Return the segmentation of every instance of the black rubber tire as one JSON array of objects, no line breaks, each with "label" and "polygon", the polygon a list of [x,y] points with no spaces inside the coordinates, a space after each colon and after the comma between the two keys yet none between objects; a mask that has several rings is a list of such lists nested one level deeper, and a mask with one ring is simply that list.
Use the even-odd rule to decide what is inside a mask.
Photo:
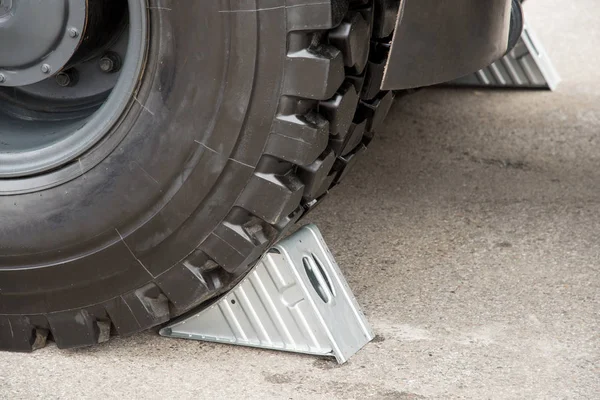
[{"label": "black rubber tire", "polygon": [[[63,184],[29,192],[2,194],[3,183],[0,179],[0,350],[30,351],[44,346],[49,338],[61,348],[88,346],[108,340],[111,335],[128,335],[159,325],[223,292],[242,277],[263,251],[338,184],[361,153],[389,110],[394,94],[378,91],[387,49],[386,44],[370,43],[374,15],[394,19],[394,14],[373,9],[388,1],[354,0],[303,0],[297,5],[291,0],[272,0],[267,7],[256,12],[257,0],[211,1],[192,0],[184,7],[172,0],[147,0],[151,32],[146,70],[126,115],[99,146],[113,146],[114,150],[101,160],[94,147],[73,166],[86,173]],[[377,26],[389,26],[394,21],[377,21]]]}]

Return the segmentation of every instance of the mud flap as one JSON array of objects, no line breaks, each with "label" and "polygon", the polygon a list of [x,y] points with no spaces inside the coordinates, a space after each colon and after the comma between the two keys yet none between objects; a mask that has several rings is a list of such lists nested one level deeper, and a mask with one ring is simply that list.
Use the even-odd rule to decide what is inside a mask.
[{"label": "mud flap", "polygon": [[523,88],[555,90],[561,80],[548,55],[544,49],[541,42],[532,29],[531,25],[526,24],[522,35],[514,49],[501,59],[489,66],[475,73],[453,81],[447,84],[454,86],[489,87]]},{"label": "mud flap", "polygon": [[511,30],[512,0],[458,0],[450,1],[428,0],[402,0],[398,19],[381,88],[396,90],[427,86],[449,81],[473,72],[490,64],[504,56],[509,48],[509,38]]}]

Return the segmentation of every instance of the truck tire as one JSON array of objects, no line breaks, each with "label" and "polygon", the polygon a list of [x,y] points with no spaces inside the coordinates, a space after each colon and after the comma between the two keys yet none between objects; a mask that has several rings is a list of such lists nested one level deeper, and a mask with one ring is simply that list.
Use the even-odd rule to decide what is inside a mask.
[{"label": "truck tire", "polygon": [[[392,102],[394,93],[379,91],[388,45],[382,35],[389,36],[395,17],[387,0],[273,0],[191,1],[184,3],[170,0],[122,0],[128,4],[128,46],[122,60],[112,53],[91,53],[83,62],[99,62],[104,73],[122,62],[119,80],[104,98],[77,103],[77,108],[58,95],[53,102],[40,102],[39,96],[13,96],[50,83],[43,81],[32,86],[0,88],[0,133],[0,152],[0,349],[27,352],[41,347],[52,339],[60,349],[88,346],[106,341],[113,335],[129,335],[161,324],[230,289],[265,251],[343,179],[382,122]],[[69,90],[73,76],[54,76],[50,80]],[[84,85],[86,67],[80,63],[77,81]],[[88,130],[88,137],[78,138],[73,126]],[[141,44],[137,51],[132,36]]]}]

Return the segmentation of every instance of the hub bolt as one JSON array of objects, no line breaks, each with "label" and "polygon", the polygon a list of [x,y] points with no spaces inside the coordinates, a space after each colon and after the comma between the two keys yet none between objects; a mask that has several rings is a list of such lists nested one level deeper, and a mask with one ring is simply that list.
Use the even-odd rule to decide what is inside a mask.
[{"label": "hub bolt", "polygon": [[49,74],[51,71],[51,66],[47,64],[43,64],[41,67],[42,72],[45,74]]},{"label": "hub bolt", "polygon": [[12,0],[0,0],[0,16],[3,16],[9,13],[13,7]]},{"label": "hub bolt", "polygon": [[79,77],[76,69],[72,68],[61,72],[56,75],[55,80],[58,85],[62,87],[70,87],[76,85]]},{"label": "hub bolt", "polygon": [[68,31],[69,36],[72,38],[77,38],[79,35],[79,31],[75,28],[70,28]]},{"label": "hub bolt", "polygon": [[114,73],[119,71],[121,67],[121,60],[118,54],[113,52],[108,52],[100,59],[99,64],[101,71],[105,73]]}]

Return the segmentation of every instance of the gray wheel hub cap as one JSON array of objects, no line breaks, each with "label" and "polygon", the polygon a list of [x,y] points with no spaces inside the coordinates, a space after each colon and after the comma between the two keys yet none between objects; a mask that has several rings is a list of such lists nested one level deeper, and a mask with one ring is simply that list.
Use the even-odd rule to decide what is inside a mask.
[{"label": "gray wheel hub cap", "polygon": [[65,67],[81,43],[86,22],[87,0],[0,0],[0,86],[21,86],[40,82]]},{"label": "gray wheel hub cap", "polygon": [[[102,139],[109,134],[130,106],[142,76],[148,47],[147,0],[0,0],[0,195],[34,191],[72,179],[86,172],[79,161],[89,152],[95,151],[104,154],[111,151],[110,146],[103,147]],[[114,62],[112,68],[103,68],[105,58]]]}]

